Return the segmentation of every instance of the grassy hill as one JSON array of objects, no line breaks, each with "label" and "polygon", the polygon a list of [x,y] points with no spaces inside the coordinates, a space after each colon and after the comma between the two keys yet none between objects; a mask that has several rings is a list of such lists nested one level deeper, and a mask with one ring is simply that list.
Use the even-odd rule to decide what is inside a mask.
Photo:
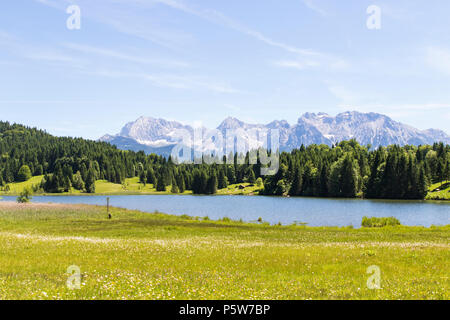
[{"label": "grassy hill", "polygon": [[[35,185],[39,185],[41,182],[44,176],[42,175],[40,176],[35,176],[30,179],[29,180],[24,182],[10,183],[8,184],[6,189],[4,188],[0,189],[0,194],[7,195],[17,195],[21,193],[25,188],[32,188],[34,184]],[[9,191],[5,191],[8,189],[9,187]]]},{"label": "grassy hill", "polygon": [[[98,206],[43,204],[20,204],[0,202],[0,299],[449,299],[450,226],[426,228],[421,227],[349,228],[317,228],[297,226],[270,226],[266,224],[248,224],[230,221],[210,221],[187,217],[177,217],[159,213],[151,214],[115,208],[111,209],[112,219],[107,219],[106,208]],[[79,266],[81,274],[81,289],[71,290],[66,287],[68,266]],[[367,267],[377,265],[381,272],[381,290],[371,290],[366,285],[368,278]]]},{"label": "grassy hill", "polygon": [[430,186],[428,194],[425,199],[428,200],[450,200],[450,182],[445,182],[447,183],[437,183]]}]

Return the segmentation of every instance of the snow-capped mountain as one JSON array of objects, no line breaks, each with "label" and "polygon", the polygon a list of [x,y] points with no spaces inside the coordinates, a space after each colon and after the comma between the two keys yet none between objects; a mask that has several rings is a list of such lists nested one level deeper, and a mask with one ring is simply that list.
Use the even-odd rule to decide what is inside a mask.
[{"label": "snow-capped mountain", "polygon": [[[291,125],[285,120],[272,122],[268,124],[249,124],[232,117],[225,119],[216,129],[196,128],[173,121],[148,117],[142,117],[125,125],[121,132],[115,136],[105,135],[99,140],[108,142],[122,149],[138,151],[142,150],[148,153],[155,153],[168,156],[173,147],[181,142],[183,137],[190,136],[195,143],[195,149],[199,151],[213,151],[223,147],[224,143],[218,139],[218,131],[225,142],[228,136],[237,135],[249,149],[264,146],[258,138],[252,132],[261,132],[276,128],[279,133],[279,146],[281,150],[286,151],[298,148],[302,145],[317,144],[325,144],[330,145],[343,140],[355,139],[361,144],[365,145],[370,144],[375,147],[393,144],[404,145],[409,144],[413,145],[428,144],[441,141],[445,143],[450,143],[450,136],[443,131],[434,129],[420,130],[393,120],[385,115],[374,113],[362,113],[353,111],[341,113],[334,117],[324,113],[305,113],[298,120],[296,124]],[[196,140],[195,135],[201,138]]]},{"label": "snow-capped mountain", "polygon": [[[375,113],[362,113],[353,111],[341,113],[334,117],[324,113],[306,113],[300,117],[296,126],[303,129],[297,129],[296,137],[300,138],[300,142],[305,144],[318,143],[330,144],[344,140],[355,139],[360,143],[365,145],[370,144],[375,147],[393,144],[404,145],[411,144],[409,145],[431,144],[437,141],[448,142],[450,138],[446,133],[440,130],[431,129],[422,131],[412,127],[393,120],[387,116]],[[315,128],[321,135],[313,134],[313,140],[301,139],[304,135],[303,131],[310,132],[308,129],[314,131]],[[292,148],[297,146],[293,143]]]},{"label": "snow-capped mountain", "polygon": [[174,121],[169,121],[162,119],[157,119],[149,117],[139,117],[136,121],[128,123],[124,126],[118,136],[126,138],[130,138],[134,140],[138,143],[152,147],[163,147],[178,142],[177,132],[183,129],[192,133],[193,131],[192,127],[183,125],[181,123]]}]

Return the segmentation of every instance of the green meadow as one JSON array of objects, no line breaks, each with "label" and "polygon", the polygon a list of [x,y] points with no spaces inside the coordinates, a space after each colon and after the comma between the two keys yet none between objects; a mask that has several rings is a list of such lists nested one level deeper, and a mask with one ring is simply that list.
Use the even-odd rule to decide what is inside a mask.
[{"label": "green meadow", "polygon": [[428,200],[450,200],[450,182],[441,182],[443,183],[438,183],[434,184],[429,187],[429,191],[425,199]]},{"label": "green meadow", "polygon": [[[0,202],[0,299],[449,299],[450,226],[420,227],[391,226],[380,228],[347,228],[292,226],[271,226],[263,222],[259,224],[248,224],[229,220],[215,221],[185,216],[178,217],[159,213],[151,214],[115,208],[111,209],[112,219],[107,219],[106,208],[99,206]],[[69,275],[66,270],[73,265],[80,267],[80,289],[71,290],[66,285]],[[368,289],[367,282],[372,273],[367,273],[368,268],[375,265],[379,268],[381,289]]]}]

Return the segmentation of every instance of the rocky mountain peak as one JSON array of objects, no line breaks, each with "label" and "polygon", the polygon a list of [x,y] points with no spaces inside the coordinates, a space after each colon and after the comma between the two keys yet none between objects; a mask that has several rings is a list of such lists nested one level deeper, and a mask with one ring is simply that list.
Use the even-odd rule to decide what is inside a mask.
[{"label": "rocky mountain peak", "polygon": [[[296,124],[291,126],[286,120],[273,121],[266,125],[260,124],[248,124],[234,117],[227,117],[217,128],[224,134],[229,130],[261,128],[262,129],[278,129],[280,133],[280,150],[289,151],[302,145],[317,144],[332,144],[344,140],[355,139],[361,144],[365,145],[370,144],[374,147],[396,144],[403,145],[410,144],[414,145],[429,144],[441,141],[445,143],[450,143],[450,136],[443,131],[435,129],[421,130],[412,127],[395,121],[385,115],[377,113],[363,113],[356,111],[347,111],[334,116],[323,112],[315,113],[307,112],[301,116]],[[175,121],[170,121],[148,117],[140,117],[135,121],[127,123],[117,136],[106,135],[99,139],[114,144],[123,149],[142,150],[147,150],[158,153],[159,148],[164,148],[164,152],[168,153],[168,148],[179,142],[179,130],[183,129],[193,133],[193,128]],[[209,129],[203,127],[203,132],[207,136]],[[211,145],[210,141],[205,140],[202,145]],[[246,136],[242,139],[251,139]]]}]

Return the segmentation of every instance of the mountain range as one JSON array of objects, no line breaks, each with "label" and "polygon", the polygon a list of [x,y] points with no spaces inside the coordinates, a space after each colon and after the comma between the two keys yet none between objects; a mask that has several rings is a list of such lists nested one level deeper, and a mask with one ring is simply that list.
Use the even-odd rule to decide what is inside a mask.
[{"label": "mountain range", "polygon": [[[252,134],[247,134],[251,129],[258,130],[278,129],[279,135],[279,146],[281,151],[289,151],[302,145],[319,144],[333,145],[339,141],[353,139],[364,145],[370,144],[374,147],[396,144],[401,145],[415,145],[432,144],[436,142],[450,143],[450,136],[443,131],[435,129],[421,130],[393,120],[388,116],[376,113],[364,113],[353,111],[347,111],[334,116],[322,112],[318,113],[305,113],[298,120],[296,124],[291,125],[285,120],[271,122],[267,124],[249,124],[232,117],[226,118],[214,131],[204,127],[200,128],[203,136],[201,143],[193,148],[203,151],[213,151],[218,148],[211,137],[218,129],[224,137],[231,133],[237,134],[249,146],[262,146],[258,141],[252,141]],[[141,117],[134,121],[126,124],[118,135],[105,135],[98,140],[111,143],[124,150],[143,151],[168,156],[174,146],[181,142],[180,133],[187,132],[193,135],[195,128],[176,121],[170,121],[148,117]]]}]

